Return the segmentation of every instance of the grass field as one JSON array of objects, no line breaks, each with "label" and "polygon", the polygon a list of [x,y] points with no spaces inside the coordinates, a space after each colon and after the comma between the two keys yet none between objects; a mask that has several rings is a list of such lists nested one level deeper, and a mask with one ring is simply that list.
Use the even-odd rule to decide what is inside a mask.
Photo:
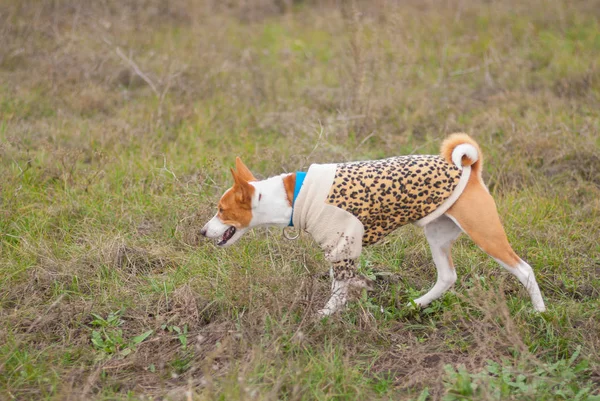
[{"label": "grass field", "polygon": [[[330,2],[145,0],[82,2],[75,0],[1,0],[0,9],[0,399],[38,400],[251,400],[600,400],[600,2],[595,0],[417,1]],[[411,225],[364,252],[360,262],[362,273],[379,277],[374,293],[364,294],[343,313],[319,322],[313,315],[329,296],[328,266],[310,237],[287,242],[277,230],[256,230],[229,249],[219,249],[197,233],[213,214],[220,194],[233,183],[229,171],[237,155],[261,178],[287,171],[305,170],[311,163],[377,158],[410,153],[435,154],[444,136],[457,131],[469,132],[481,145],[485,156],[484,177],[495,198],[513,248],[533,266],[549,310],[537,315],[523,287],[463,235],[453,249],[459,281],[444,297],[421,311],[404,306],[435,283],[435,269],[423,234]]]}]

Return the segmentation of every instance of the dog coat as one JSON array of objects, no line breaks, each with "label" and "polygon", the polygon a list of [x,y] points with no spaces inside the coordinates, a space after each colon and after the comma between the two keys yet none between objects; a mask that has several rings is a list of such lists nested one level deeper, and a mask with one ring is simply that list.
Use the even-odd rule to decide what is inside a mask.
[{"label": "dog coat", "polygon": [[294,201],[292,221],[294,226],[310,233],[323,249],[327,260],[334,262],[346,259],[357,259],[362,250],[362,246],[375,243],[395,229],[409,223],[424,225],[443,214],[456,200],[466,185],[470,172],[470,166],[463,169],[447,163],[441,156],[402,156],[380,160],[333,164],[314,164],[309,167],[297,197]]}]

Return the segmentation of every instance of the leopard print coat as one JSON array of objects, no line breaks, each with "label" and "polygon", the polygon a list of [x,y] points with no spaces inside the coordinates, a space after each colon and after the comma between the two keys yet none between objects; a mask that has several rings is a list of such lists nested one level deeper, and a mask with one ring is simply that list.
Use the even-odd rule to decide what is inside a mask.
[{"label": "leopard print coat", "polygon": [[442,206],[447,210],[450,206],[447,202],[457,187],[461,176],[461,169],[448,163],[441,156],[403,156],[373,161],[365,161],[335,164],[311,165],[294,205],[293,224],[311,234],[324,250],[326,258],[332,262],[355,259],[360,255],[363,245],[374,244],[398,227],[410,223],[418,223]]},{"label": "leopard print coat", "polygon": [[362,239],[363,245],[373,244],[400,226],[418,221],[432,212],[450,196],[456,187],[462,171],[455,166],[448,164],[441,156],[426,156],[403,156],[374,161],[345,163],[337,165],[335,177],[327,198],[327,203],[342,208],[358,218],[363,224],[365,231]]}]

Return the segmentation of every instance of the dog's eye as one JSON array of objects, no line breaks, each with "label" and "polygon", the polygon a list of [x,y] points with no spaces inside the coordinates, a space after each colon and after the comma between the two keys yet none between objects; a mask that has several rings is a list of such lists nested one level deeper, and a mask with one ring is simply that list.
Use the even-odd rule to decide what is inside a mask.
[{"label": "dog's eye", "polygon": [[219,207],[218,210],[219,213],[223,213],[223,211],[224,211],[222,207]]}]

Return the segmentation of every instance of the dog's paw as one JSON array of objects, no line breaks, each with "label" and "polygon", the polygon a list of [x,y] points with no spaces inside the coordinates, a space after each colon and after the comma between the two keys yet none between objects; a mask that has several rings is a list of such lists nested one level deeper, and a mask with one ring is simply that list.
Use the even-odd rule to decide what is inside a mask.
[{"label": "dog's paw", "polygon": [[346,303],[344,302],[334,302],[339,300],[333,299],[333,303],[330,299],[330,302],[321,309],[317,311],[317,317],[322,318],[330,316],[342,311],[346,309]]},{"label": "dog's paw", "polygon": [[409,311],[419,311],[424,307],[417,301],[419,300],[410,300],[406,305],[406,309]]},{"label": "dog's paw", "polygon": [[337,311],[327,307],[325,308],[318,310],[316,314],[317,318],[322,319],[332,315]]}]

